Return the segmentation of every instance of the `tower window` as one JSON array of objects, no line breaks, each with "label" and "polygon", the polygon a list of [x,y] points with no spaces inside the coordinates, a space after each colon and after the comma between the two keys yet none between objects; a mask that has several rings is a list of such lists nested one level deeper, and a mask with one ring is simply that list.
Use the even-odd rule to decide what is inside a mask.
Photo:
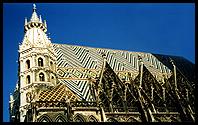
[{"label": "tower window", "polygon": [[38,58],[38,66],[44,67],[43,66],[43,59],[42,58]]},{"label": "tower window", "polygon": [[26,79],[27,84],[31,83],[30,82],[30,76],[28,75]]},{"label": "tower window", "polygon": [[53,68],[53,63],[54,62],[50,61],[50,66],[52,70]]},{"label": "tower window", "polygon": [[41,73],[39,75],[39,80],[42,81],[46,81],[44,79],[44,75],[45,74]]},{"label": "tower window", "polygon": [[30,60],[27,60],[26,63],[26,69],[29,69],[30,67]]}]

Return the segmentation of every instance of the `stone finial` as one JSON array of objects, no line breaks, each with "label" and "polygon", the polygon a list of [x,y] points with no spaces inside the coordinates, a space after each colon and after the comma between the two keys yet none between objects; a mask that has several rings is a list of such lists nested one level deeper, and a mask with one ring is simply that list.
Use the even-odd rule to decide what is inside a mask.
[{"label": "stone finial", "polygon": [[33,9],[34,13],[36,10],[36,6],[37,5],[33,4]]},{"label": "stone finial", "polygon": [[27,18],[25,18],[25,25],[27,25]]},{"label": "stone finial", "polygon": [[42,23],[42,19],[40,14],[39,21],[41,23]]},{"label": "stone finial", "polygon": [[45,19],[44,22],[44,26],[47,27],[47,24]]}]

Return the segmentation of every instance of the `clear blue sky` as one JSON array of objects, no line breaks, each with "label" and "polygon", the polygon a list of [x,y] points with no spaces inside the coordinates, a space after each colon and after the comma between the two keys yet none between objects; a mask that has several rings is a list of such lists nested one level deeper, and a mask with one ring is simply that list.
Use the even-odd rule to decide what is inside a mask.
[{"label": "clear blue sky", "polygon": [[[110,48],[143,52],[149,52],[159,54],[181,56],[189,60],[194,63],[195,61],[195,4],[153,4],[155,3],[147,4],[130,3],[122,4],[102,4],[97,3],[89,4],[54,4],[51,3],[47,4],[37,4],[37,14],[42,15],[42,19],[47,19],[48,31],[53,43],[62,43],[74,45],[79,45],[104,48]],[[26,17],[30,19],[32,12],[32,4],[3,4],[3,121],[9,121],[9,110],[8,112],[9,93],[13,92],[17,79],[17,72],[18,44],[22,41],[24,34],[23,28],[24,24],[24,18]]]}]

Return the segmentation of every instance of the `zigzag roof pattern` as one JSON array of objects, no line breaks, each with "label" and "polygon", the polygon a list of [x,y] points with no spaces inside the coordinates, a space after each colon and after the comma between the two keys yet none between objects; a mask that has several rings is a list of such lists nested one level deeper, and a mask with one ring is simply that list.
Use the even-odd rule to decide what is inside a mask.
[{"label": "zigzag roof pattern", "polygon": [[89,47],[73,45],[61,44],[53,44],[54,49],[56,54],[57,62],[56,61],[57,68],[57,72],[58,78],[61,83],[66,85],[69,89],[77,95],[83,100],[87,100],[88,101],[92,100],[89,88],[90,79],[94,79],[98,77],[101,71],[103,62],[102,54],[106,54],[107,62],[115,72],[116,72],[120,79],[125,79],[125,81],[129,81],[128,73],[130,73],[133,80],[136,78],[139,73],[139,64],[138,57],[141,57],[143,62],[146,67],[159,82],[163,81],[164,77],[169,78],[172,74],[170,69],[156,58],[153,54],[149,53],[139,52],[133,52],[121,50],[98,48]]}]

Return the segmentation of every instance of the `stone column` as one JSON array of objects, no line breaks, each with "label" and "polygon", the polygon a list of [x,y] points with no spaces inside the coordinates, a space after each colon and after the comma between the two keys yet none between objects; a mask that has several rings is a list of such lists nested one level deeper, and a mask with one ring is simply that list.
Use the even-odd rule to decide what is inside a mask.
[{"label": "stone column", "polygon": [[30,67],[35,67],[35,55],[33,53],[32,58],[32,66]]}]

